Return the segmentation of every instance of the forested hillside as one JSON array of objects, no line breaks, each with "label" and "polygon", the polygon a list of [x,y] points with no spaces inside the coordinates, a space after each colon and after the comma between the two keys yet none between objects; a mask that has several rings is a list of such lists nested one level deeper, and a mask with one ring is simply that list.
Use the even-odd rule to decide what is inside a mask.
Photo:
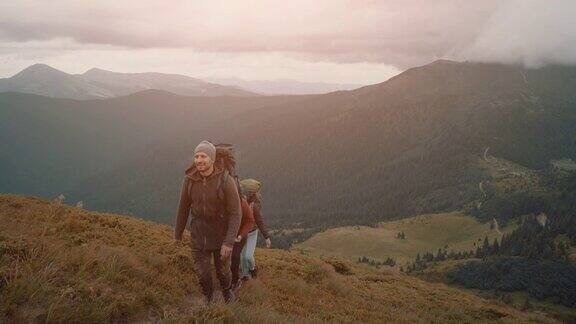
[{"label": "forested hillside", "polygon": [[[494,159],[536,172],[549,169],[554,161],[576,159],[576,115],[575,104],[576,67],[552,66],[536,69],[525,69],[515,66],[438,61],[428,65],[411,69],[385,82],[351,91],[342,91],[323,95],[250,98],[210,98],[180,97],[154,91],[116,99],[92,101],[48,101],[44,98],[9,94],[2,95],[3,137],[14,139],[2,142],[3,166],[10,171],[2,174],[3,191],[53,196],[62,193],[74,200],[81,200],[92,208],[133,214],[171,224],[183,171],[191,161],[193,148],[201,138],[236,145],[241,176],[260,179],[264,183],[265,211],[269,224],[279,228],[324,228],[345,225],[367,224],[424,213],[446,212],[463,209],[482,218],[482,210],[495,204],[485,195],[497,177],[492,169],[486,167],[485,160]],[[21,129],[38,129],[29,134]]]},{"label": "forested hillside", "polygon": [[[296,102],[253,110],[223,122],[201,136],[217,141],[234,143],[238,151],[241,175],[261,179],[264,184],[265,208],[271,224],[282,227],[323,227],[352,224],[369,224],[383,220],[425,213],[457,210],[485,198],[478,185],[495,177],[482,165],[484,156],[499,158],[529,169],[546,169],[552,160],[575,157],[576,151],[574,144],[576,111],[572,108],[576,98],[570,87],[576,84],[576,69],[569,67],[550,67],[534,70],[527,70],[510,66],[439,61],[429,65],[409,70],[386,82],[352,91],[316,96]],[[147,157],[128,163],[124,167],[85,182],[77,191],[97,193],[114,193],[100,199],[97,208],[129,206],[133,212],[166,222],[171,222],[181,174],[170,161],[190,161],[194,142],[184,144],[160,146]],[[129,179],[148,182],[137,190],[124,191],[107,179]]]},{"label": "forested hillside", "polygon": [[[53,198],[61,193],[70,194],[72,186],[77,186],[80,181],[118,167],[127,161],[138,161],[145,164],[148,153],[167,143],[197,141],[202,133],[216,121],[229,118],[253,109],[302,99],[298,96],[262,97],[184,97],[157,90],[149,90],[128,96],[104,100],[85,100],[58,99],[19,93],[0,93],[0,192],[32,194]],[[167,168],[182,168],[187,164],[174,161]]]}]

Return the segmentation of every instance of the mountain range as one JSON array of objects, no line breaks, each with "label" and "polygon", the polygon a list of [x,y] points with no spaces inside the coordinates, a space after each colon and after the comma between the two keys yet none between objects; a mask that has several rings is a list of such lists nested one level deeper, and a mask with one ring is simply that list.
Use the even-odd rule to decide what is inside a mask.
[{"label": "mountain range", "polygon": [[[363,224],[425,213],[459,210],[482,199],[479,183],[492,178],[480,163],[485,154],[535,170],[547,169],[554,160],[576,159],[576,113],[575,109],[576,68],[568,66],[550,66],[532,70],[508,65],[438,61],[428,65],[408,70],[385,82],[349,91],[339,91],[322,95],[294,96],[190,98],[152,91],[119,98],[96,101],[75,101],[16,94],[0,94],[4,125],[14,125],[1,135],[12,140],[1,142],[4,148],[2,191],[52,196],[62,192],[92,208],[133,214],[167,223],[172,220],[183,170],[191,162],[193,146],[202,139],[236,144],[241,176],[259,178],[264,184],[265,207],[270,225],[284,227],[329,226]],[[88,171],[82,168],[89,164],[99,166]],[[43,189],[31,190],[31,184]]]},{"label": "mountain range", "polygon": [[[576,112],[573,108],[576,83],[576,69],[572,67],[549,67],[531,70],[513,66],[439,61],[429,65],[409,70],[383,83],[354,90],[313,96],[297,101],[247,111],[237,117],[218,121],[215,126],[200,133],[202,137],[237,144],[242,176],[262,179],[270,222],[276,226],[297,227],[369,224],[383,220],[427,213],[459,210],[482,199],[479,183],[493,179],[481,165],[484,153],[533,169],[548,169],[552,160],[576,158]],[[174,167],[174,161],[181,161],[182,165],[190,162],[194,141],[185,144],[173,141],[157,147],[145,158],[126,163],[123,167],[83,182],[73,190],[96,206],[171,221],[182,170]],[[121,183],[132,183],[129,190],[122,189]]]},{"label": "mountain range", "polygon": [[245,80],[237,78],[204,78],[204,80],[224,85],[233,86],[266,95],[279,95],[283,94],[287,95],[300,94],[322,94],[336,91],[347,90],[351,90],[365,86],[361,84],[342,83],[344,84],[320,82],[306,82],[289,79],[265,80]]},{"label": "mountain range", "polygon": [[153,89],[167,91],[177,94],[189,96],[254,96],[258,94],[231,86],[224,86],[181,75],[156,73],[119,73],[93,68],[82,74],[69,74],[44,64],[35,64],[8,78],[0,79],[0,92],[21,92],[59,98],[66,98],[83,100],[88,99],[101,99],[122,96],[145,90]]},{"label": "mountain range", "polygon": [[93,68],[82,74],[69,74],[44,64],[34,64],[21,71],[12,77],[0,79],[0,92],[18,92],[41,95],[50,97],[82,100],[95,99],[103,99],[123,96],[146,90],[161,90],[184,96],[238,96],[283,95],[319,94],[342,90],[348,90],[361,87],[363,85],[353,84],[343,84],[315,82],[305,82],[286,79],[250,81],[234,78],[209,78],[199,79],[183,75],[152,72],[140,73],[122,73]]}]

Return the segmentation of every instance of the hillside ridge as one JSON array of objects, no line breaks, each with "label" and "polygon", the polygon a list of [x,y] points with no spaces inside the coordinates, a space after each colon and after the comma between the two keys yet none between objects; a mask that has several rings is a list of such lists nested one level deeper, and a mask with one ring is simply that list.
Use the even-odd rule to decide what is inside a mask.
[{"label": "hillside ridge", "polygon": [[188,96],[259,96],[255,93],[233,86],[228,86],[207,82],[183,75],[152,72],[146,73],[120,73],[93,68],[83,74],[70,74],[45,64],[37,63],[28,67],[8,78],[0,78],[0,92],[10,91],[42,95],[55,98],[66,98],[82,100],[112,98],[129,94],[148,89],[157,89],[171,92],[176,94]]},{"label": "hillside ridge", "polygon": [[199,289],[191,267],[191,254],[188,246],[173,243],[172,227],[118,215],[97,213],[37,198],[1,194],[0,199],[0,286],[0,321],[89,322],[116,321],[163,321],[184,322],[191,321],[296,322],[326,321],[351,322],[472,322],[497,320],[503,322],[554,322],[538,314],[524,313],[497,303],[492,303],[441,284],[431,284],[394,271],[379,271],[333,259],[324,260],[279,250],[257,250],[257,260],[263,276],[242,288],[236,302],[226,306],[219,302],[208,307],[202,307]]}]

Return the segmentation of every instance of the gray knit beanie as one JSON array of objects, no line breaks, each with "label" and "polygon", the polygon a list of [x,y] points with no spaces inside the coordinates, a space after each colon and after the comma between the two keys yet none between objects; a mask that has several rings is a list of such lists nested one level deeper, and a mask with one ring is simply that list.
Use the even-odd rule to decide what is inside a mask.
[{"label": "gray knit beanie", "polygon": [[214,145],[208,141],[203,140],[196,148],[195,147],[194,154],[200,152],[204,153],[210,157],[212,161],[215,161],[216,155],[216,149]]}]

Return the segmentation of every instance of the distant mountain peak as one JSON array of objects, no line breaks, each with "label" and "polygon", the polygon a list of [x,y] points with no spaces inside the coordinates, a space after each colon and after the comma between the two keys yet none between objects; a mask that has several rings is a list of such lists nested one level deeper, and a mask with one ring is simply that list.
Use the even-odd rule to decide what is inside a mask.
[{"label": "distant mountain peak", "polygon": [[137,76],[135,77],[142,76],[159,76],[161,77],[170,76],[191,79],[197,80],[188,76],[177,74],[164,73],[154,72],[119,72],[113,71],[97,68],[92,68],[81,75],[87,77],[100,75],[105,76],[117,76],[132,77]]},{"label": "distant mountain peak", "polygon": [[195,81],[205,83],[204,81],[191,77],[184,75],[167,73],[151,72],[118,72],[112,71],[96,68],[92,68],[79,76],[81,76],[88,78],[106,78],[110,77],[129,78],[168,78],[191,81]]},{"label": "distant mountain peak", "polygon": [[15,75],[11,78],[18,78],[31,76],[44,75],[53,75],[68,76],[69,74],[54,68],[46,64],[36,63],[26,68]]},{"label": "distant mountain peak", "polygon": [[136,73],[123,73],[110,71],[97,68],[92,68],[82,74],[69,74],[44,64],[33,64],[10,78],[0,80],[0,93],[8,91],[30,93],[47,96],[80,99],[98,99],[123,96],[147,89],[158,89],[167,91],[175,94],[189,96],[255,96],[259,94],[236,87],[210,83],[184,75],[152,72]]},{"label": "distant mountain peak", "polygon": [[450,65],[461,64],[461,62],[445,59],[439,59],[429,64],[432,65]]},{"label": "distant mountain peak", "polygon": [[98,73],[113,73],[110,71],[98,68],[91,68],[82,74],[82,75],[86,75]]},{"label": "distant mountain peak", "polygon": [[32,65],[31,65],[23,70],[23,71],[30,70],[58,70],[46,64],[42,63],[36,63]]},{"label": "distant mountain peak", "polygon": [[141,91],[140,91],[123,96],[117,97],[120,98],[157,98],[176,97],[180,97],[180,95],[165,90],[155,89],[146,89]]}]

